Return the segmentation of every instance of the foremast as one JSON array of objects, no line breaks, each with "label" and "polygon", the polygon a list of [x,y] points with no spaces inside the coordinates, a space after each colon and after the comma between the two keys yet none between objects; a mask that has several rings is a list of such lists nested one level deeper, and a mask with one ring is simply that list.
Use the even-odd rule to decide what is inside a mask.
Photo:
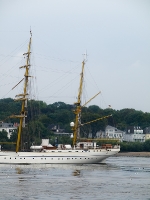
[{"label": "foremast", "polygon": [[28,51],[22,55],[26,55],[26,65],[19,67],[21,68],[25,68],[24,81],[24,85],[23,94],[16,95],[17,99],[14,100],[19,101],[23,102],[22,103],[21,107],[21,111],[20,115],[16,115],[15,117],[20,119],[20,121],[18,129],[17,139],[16,148],[16,152],[18,152],[19,151],[21,136],[22,129],[25,125],[25,118],[27,113],[26,109],[27,105],[28,93],[27,94],[28,83],[28,78],[30,77],[29,75],[30,61],[30,57],[31,51],[30,53],[31,48],[32,36],[31,30],[30,32],[30,36],[31,34],[28,47]]},{"label": "foremast", "polygon": [[82,69],[80,78],[80,82],[77,101],[78,102],[74,103],[76,105],[76,109],[74,110],[75,116],[75,123],[73,127],[73,146],[75,146],[77,141],[77,138],[79,138],[80,133],[81,117],[81,100],[82,90],[83,84],[84,74],[84,70],[85,62],[83,59],[82,65]]}]

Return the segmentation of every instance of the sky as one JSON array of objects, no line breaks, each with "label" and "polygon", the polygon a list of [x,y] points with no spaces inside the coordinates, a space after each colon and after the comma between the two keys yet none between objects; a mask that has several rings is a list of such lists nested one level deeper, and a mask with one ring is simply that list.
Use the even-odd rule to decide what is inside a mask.
[{"label": "sky", "polygon": [[49,104],[60,101],[69,104],[73,104],[77,99],[82,64],[83,58],[86,61],[84,78],[82,103],[84,103],[90,99],[101,90],[101,94],[92,100],[87,106],[96,105],[104,109],[111,105],[112,109],[119,110],[126,108],[131,108],[145,112],[150,112],[150,14],[150,0],[20,0],[0,0],[0,82],[0,99],[13,97],[21,92],[23,86],[20,84],[12,90],[12,88],[18,84],[23,77],[24,73],[23,69],[19,69],[20,66],[24,65],[26,61],[23,55],[27,50],[30,36],[30,28],[32,31],[31,66],[32,84],[32,96],[29,98],[35,98],[43,101]]}]

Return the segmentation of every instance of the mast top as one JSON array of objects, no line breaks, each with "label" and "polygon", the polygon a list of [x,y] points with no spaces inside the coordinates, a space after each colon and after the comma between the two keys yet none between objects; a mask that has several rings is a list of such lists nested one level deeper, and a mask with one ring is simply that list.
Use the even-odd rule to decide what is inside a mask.
[{"label": "mast top", "polygon": [[87,60],[87,55],[88,57],[87,51],[86,49],[86,51],[83,55],[82,53],[83,57],[83,62],[85,63]]}]

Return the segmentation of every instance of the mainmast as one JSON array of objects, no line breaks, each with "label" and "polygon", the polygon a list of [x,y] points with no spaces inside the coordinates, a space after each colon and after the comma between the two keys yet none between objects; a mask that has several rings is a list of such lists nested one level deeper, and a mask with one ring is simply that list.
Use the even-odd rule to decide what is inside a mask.
[{"label": "mainmast", "polygon": [[77,102],[73,104],[77,105],[76,106],[76,107],[74,111],[75,115],[75,122],[71,122],[70,125],[72,127],[73,133],[73,146],[75,146],[77,141],[77,138],[81,137],[80,136],[80,126],[82,126],[86,124],[89,124],[95,122],[99,120],[103,120],[103,119],[111,117],[113,115],[110,115],[102,117],[99,118],[83,124],[81,124],[81,108],[83,107],[98,95],[102,92],[99,92],[83,105],[81,107],[81,101],[82,89],[83,85],[84,73],[85,60],[83,60],[82,65],[82,70],[80,80],[79,90],[78,95]]},{"label": "mainmast", "polygon": [[80,134],[81,117],[81,101],[82,89],[83,85],[84,71],[85,62],[83,59],[82,66],[82,70],[80,80],[79,90],[78,95],[77,102],[73,104],[77,105],[76,106],[76,108],[74,112],[75,114],[75,123],[73,127],[73,146],[76,145],[77,138],[79,138]]},{"label": "mainmast", "polygon": [[14,100],[18,101],[22,101],[21,111],[20,115],[14,116],[21,119],[20,120],[18,131],[18,134],[16,148],[16,152],[20,151],[19,150],[20,142],[21,137],[22,127],[25,127],[25,118],[27,113],[26,109],[27,105],[27,101],[28,97],[27,99],[28,92],[27,94],[28,82],[28,78],[31,76],[29,76],[30,60],[30,56],[31,52],[30,51],[31,48],[32,34],[30,30],[30,36],[31,34],[29,42],[28,49],[27,53],[22,54],[25,55],[26,55],[26,65],[19,67],[21,68],[25,68],[24,81],[24,87],[23,94],[16,95],[17,99]]}]

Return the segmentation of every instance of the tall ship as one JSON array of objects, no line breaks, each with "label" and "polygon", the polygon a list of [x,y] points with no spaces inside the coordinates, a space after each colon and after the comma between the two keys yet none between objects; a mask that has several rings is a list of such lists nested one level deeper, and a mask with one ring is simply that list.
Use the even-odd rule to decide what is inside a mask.
[{"label": "tall ship", "polygon": [[[84,73],[85,60],[83,60],[82,65],[82,71],[81,73],[79,89],[77,101],[75,104],[74,115],[75,113],[75,121],[70,123],[73,133],[73,142],[72,146],[68,144],[58,144],[57,147],[50,144],[48,139],[43,139],[41,145],[39,146],[32,145],[30,148],[30,151],[20,151],[20,147],[21,137],[22,131],[25,124],[25,119],[27,115],[27,111],[28,91],[27,89],[30,76],[29,71],[30,73],[30,54],[32,38],[32,33],[31,34],[28,47],[28,52],[23,54],[26,58],[26,64],[20,68],[25,68],[24,81],[24,88],[22,94],[16,95],[17,100],[21,101],[21,110],[20,115],[10,116],[12,117],[19,118],[19,125],[18,129],[16,147],[16,151],[0,151],[0,164],[93,164],[102,162],[105,159],[116,154],[121,150],[119,145],[106,145],[101,147],[97,146],[96,142],[88,141],[79,141],[80,131],[80,127],[85,125],[81,123],[81,110],[82,108],[81,103],[82,87],[83,83]],[[91,121],[93,122],[98,120],[102,120],[111,116],[104,116],[104,117]]]}]

